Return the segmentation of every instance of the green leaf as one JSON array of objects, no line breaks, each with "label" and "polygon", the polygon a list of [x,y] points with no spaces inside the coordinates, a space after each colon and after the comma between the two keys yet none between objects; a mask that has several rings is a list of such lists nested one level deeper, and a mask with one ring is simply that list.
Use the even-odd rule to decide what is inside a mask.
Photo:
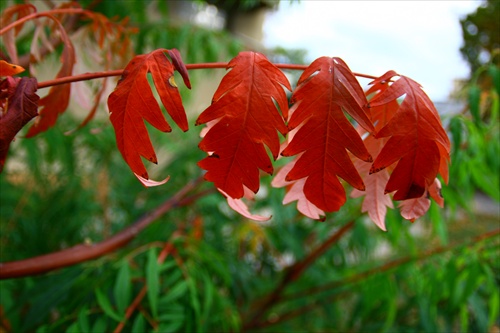
[{"label": "green leaf", "polygon": [[468,332],[469,315],[467,307],[467,304],[463,304],[460,308],[460,332]]},{"label": "green leaf", "polygon": [[387,305],[385,309],[386,315],[386,320],[385,320],[383,328],[380,330],[383,332],[387,332],[392,326],[393,325],[396,318],[397,312],[397,299],[396,297],[392,297],[387,300]]},{"label": "green leaf", "polygon": [[38,329],[37,327],[36,333],[44,333],[48,332],[46,333],[50,332],[49,327],[48,329],[48,325],[44,325],[40,326]]},{"label": "green leaf", "polygon": [[67,328],[65,332],[68,333],[77,333],[84,332],[79,329],[78,324],[79,323],[75,322]]},{"label": "green leaf", "polygon": [[480,111],[480,98],[481,90],[478,85],[473,84],[469,89],[469,103],[470,111],[473,117],[475,123],[478,128],[481,124]]},{"label": "green leaf", "polygon": [[205,291],[204,296],[203,311],[201,317],[201,321],[204,323],[209,322],[209,317],[211,312],[215,288],[212,282],[209,277],[205,274],[202,275],[204,288]]},{"label": "green leaf", "polygon": [[188,285],[186,281],[181,281],[178,283],[172,288],[167,292],[166,296],[161,299],[161,303],[164,304],[174,301],[185,294],[188,289]]},{"label": "green leaf", "polygon": [[79,329],[82,332],[90,332],[90,328],[88,316],[88,310],[86,306],[80,310],[80,311],[78,315],[78,321],[77,321]]},{"label": "green leaf", "polygon": [[172,322],[164,323],[160,323],[158,330],[160,332],[174,332],[178,330],[182,325],[184,323],[177,321],[179,322]]},{"label": "green leaf", "polygon": [[454,151],[453,152],[455,153],[460,150],[460,147],[462,143],[462,136],[463,130],[462,121],[460,117],[456,116],[456,117],[451,118],[449,127],[452,135]]},{"label": "green leaf", "polygon": [[95,291],[97,301],[99,305],[106,315],[119,322],[120,322],[122,318],[118,315],[112,307],[111,302],[110,304],[109,298],[104,295],[98,287]]},{"label": "green leaf", "polygon": [[157,260],[156,248],[152,248],[148,251],[148,255],[146,271],[146,277],[148,289],[147,291],[148,299],[151,309],[153,317],[156,318],[158,317],[158,310],[159,286],[159,266]]},{"label": "green leaf", "polygon": [[140,312],[136,317],[133,323],[131,332],[146,332],[145,321],[144,317]]},{"label": "green leaf", "polygon": [[492,78],[493,84],[497,94],[500,96],[500,69],[496,66],[493,64],[491,64],[488,69],[489,74]]},{"label": "green leaf", "polygon": [[89,332],[107,332],[107,321],[105,317],[101,317],[97,319],[93,326],[91,331]]},{"label": "green leaf", "polygon": [[435,231],[439,237],[441,242],[444,246],[448,244],[448,236],[447,227],[442,215],[441,209],[439,207],[433,200],[431,204],[429,211],[429,215]]},{"label": "green leaf", "polygon": [[492,328],[495,323],[495,322],[498,318],[500,311],[500,294],[494,287],[492,291],[493,291],[489,300],[489,311],[488,318],[489,316],[488,322],[488,326]]},{"label": "green leaf", "polygon": [[124,260],[122,263],[117,276],[114,288],[114,295],[118,311],[122,315],[124,315],[126,310],[130,303],[132,287],[131,283],[130,270],[128,262]]},{"label": "green leaf", "polygon": [[191,278],[187,279],[188,286],[190,293],[190,297],[191,305],[194,311],[195,316],[194,317],[194,322],[196,325],[196,329],[197,333],[202,331],[201,327],[200,316],[200,305],[197,292],[197,289],[195,285],[195,281]]}]

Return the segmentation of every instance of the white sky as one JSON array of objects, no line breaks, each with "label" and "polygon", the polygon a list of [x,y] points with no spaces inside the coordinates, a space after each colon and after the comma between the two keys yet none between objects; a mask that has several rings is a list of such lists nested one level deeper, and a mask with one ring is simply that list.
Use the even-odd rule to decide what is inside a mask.
[{"label": "white sky", "polygon": [[[307,59],[311,61],[321,56],[337,56],[342,58],[349,66],[352,71],[379,76],[392,69],[419,82],[434,101],[445,101],[453,87],[453,79],[467,77],[468,68],[459,51],[462,41],[459,19],[472,12],[480,5],[482,1],[337,1],[322,1],[304,0],[292,3],[282,0],[277,11],[268,14],[264,26],[264,43],[266,47],[281,46],[288,48],[302,48],[308,50]],[[362,80],[362,85],[369,83]]]}]

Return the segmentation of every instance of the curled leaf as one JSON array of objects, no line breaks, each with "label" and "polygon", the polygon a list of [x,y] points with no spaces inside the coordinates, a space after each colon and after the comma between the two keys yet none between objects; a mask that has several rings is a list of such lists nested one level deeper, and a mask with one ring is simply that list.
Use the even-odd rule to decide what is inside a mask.
[{"label": "curled leaf", "polygon": [[8,107],[5,113],[0,118],[0,172],[2,172],[10,144],[18,132],[34,117],[38,114],[37,112],[39,97],[36,93],[37,87],[37,79],[24,77],[18,81],[14,81],[17,83],[14,93],[8,97],[6,104]]},{"label": "curled leaf", "polygon": [[[420,198],[432,183],[439,172],[443,172],[443,178],[447,180],[447,164],[449,160],[450,142],[434,106],[419,84],[408,77],[401,76],[398,80],[390,85],[387,89],[374,97],[370,102],[370,107],[378,107],[392,102],[404,95],[404,99],[397,111],[387,124],[376,133],[377,138],[389,138],[382,150],[375,160],[369,173],[376,173],[397,162],[396,166],[390,177],[385,189],[386,193],[395,192],[394,200],[402,200],[416,198]],[[391,70],[373,83],[386,81],[397,74]]]},{"label": "curled leaf", "polygon": [[[231,208],[238,213],[247,218],[256,221],[261,221],[259,222],[268,221],[272,216],[267,217],[260,215],[250,213],[248,206],[243,199],[244,198],[235,199],[229,196],[222,190],[218,189],[226,198],[228,204],[230,208]],[[254,193],[245,187],[245,198],[250,200],[254,198]]]},{"label": "curled leaf", "polygon": [[[167,122],[154,96],[148,81],[147,74],[151,73],[156,89],[165,108],[176,124],[184,131],[188,130],[187,119],[179,92],[177,87],[169,83],[169,79],[173,77],[175,68],[164,53],[169,50],[159,49],[148,54],[135,56],[126,67],[123,74],[114,91],[108,98],[108,106],[111,114],[110,119],[114,127],[118,149],[133,172],[147,181],[150,178],[142,161],[141,156],[152,162],[157,164],[157,158],[146,128],[144,119],[159,130],[165,132],[171,132],[171,127]],[[176,65],[181,71],[180,63]],[[180,62],[180,55],[176,61]],[[185,81],[189,82],[186,76]]]}]

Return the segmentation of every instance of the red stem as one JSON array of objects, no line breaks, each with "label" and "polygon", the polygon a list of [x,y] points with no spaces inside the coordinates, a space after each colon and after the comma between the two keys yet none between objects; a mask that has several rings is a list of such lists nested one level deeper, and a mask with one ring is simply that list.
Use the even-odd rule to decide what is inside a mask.
[{"label": "red stem", "polygon": [[[41,82],[38,83],[38,89],[69,83],[113,76],[121,76],[124,72],[123,68],[118,70],[105,71],[101,72],[87,73],[76,75],[58,78]],[[216,62],[210,63],[187,64],[186,67],[188,70],[209,69],[223,69],[227,68],[228,63],[224,62]],[[307,65],[292,64],[273,64],[277,67],[281,69],[296,70],[305,70],[307,67]],[[376,79],[378,77],[370,75],[361,73],[353,73],[355,76],[372,79]]]},{"label": "red stem", "polygon": [[32,14],[23,17],[15,21],[1,29],[0,30],[0,35],[1,35],[19,25],[21,25],[30,20],[35,19],[42,17],[48,17],[56,21],[52,15],[55,14],[81,14],[92,15],[92,13],[86,10],[77,8],[67,8],[65,9],[55,9],[42,12],[36,12]]},{"label": "red stem", "polygon": [[[500,235],[500,229],[496,229],[477,236],[463,243],[437,247],[423,252],[417,255],[413,255],[393,260],[381,265],[355,275],[350,276],[338,281],[333,282],[320,286],[315,287],[282,297],[278,301],[279,303],[288,301],[292,301],[301,298],[306,297],[310,299],[315,297],[315,295],[324,293],[330,290],[339,288],[348,285],[358,283],[374,275],[389,271],[414,261],[421,261],[442,253],[473,244],[474,246],[479,242]],[[302,315],[307,311],[314,309],[318,306],[317,300],[313,300],[303,307],[279,314],[278,317],[272,320],[257,321],[247,326],[247,329],[261,329],[293,318],[298,315]],[[348,292],[344,291],[329,298],[332,302]]]},{"label": "red stem", "polygon": [[[113,332],[116,333],[120,333],[123,329],[125,327],[126,323],[130,318],[133,314],[146,294],[148,289],[148,285],[146,283],[141,289],[130,305],[126,310],[125,314],[125,318],[119,323]],[[174,246],[172,242],[168,241],[165,245],[162,251],[159,255],[157,259],[158,264],[162,264],[170,253],[172,253]],[[172,236],[177,235],[175,234],[179,232],[179,228],[177,231],[172,234]]]},{"label": "red stem", "polygon": [[192,198],[185,196],[191,191],[204,179],[200,178],[195,181],[189,183],[173,196],[155,209],[155,210],[138,220],[130,226],[108,239],[100,243],[90,245],[84,244],[80,244],[64,250],[22,260],[4,263],[0,263],[0,279],[15,278],[40,274],[60,268],[69,266],[96,258],[113,251],[124,246],[134,238],[144,229],[161,216],[173,208],[192,202]]},{"label": "red stem", "polygon": [[338,242],[354,225],[354,221],[351,221],[343,226],[336,232],[333,234],[324,242],[307,255],[304,259],[288,267],[281,281],[275,289],[262,301],[258,301],[254,303],[254,308],[256,308],[253,313],[248,317],[251,319],[245,320],[242,331],[244,331],[253,328],[256,322],[271,308],[279,301],[285,288],[291,283],[299,278],[304,271],[318,258],[326,252],[330,247]]}]

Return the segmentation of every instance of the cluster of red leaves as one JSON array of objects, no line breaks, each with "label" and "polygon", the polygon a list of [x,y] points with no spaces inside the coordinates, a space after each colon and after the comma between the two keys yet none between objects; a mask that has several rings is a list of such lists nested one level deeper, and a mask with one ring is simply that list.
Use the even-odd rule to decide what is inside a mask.
[{"label": "cluster of red leaves", "polygon": [[[400,205],[402,216],[413,221],[429,209],[429,195],[440,203],[438,172],[447,182],[450,143],[431,101],[415,81],[391,71],[372,82],[372,86],[365,94],[348,66],[339,58],[322,57],[314,61],[302,74],[292,95],[289,108],[286,91],[292,88],[284,74],[261,54],[243,51],[226,65],[229,70],[216,91],[211,104],[197,119],[196,125],[206,124],[199,147],[209,155],[198,163],[206,171],[205,179],[214,183],[218,190],[226,196],[231,207],[247,217],[263,221],[265,217],[251,214],[243,200],[252,198],[259,191],[261,170],[269,175],[274,173],[273,163],[280,155],[295,157],[278,172],[272,183],[276,187],[286,187],[285,204],[297,200],[298,210],[308,217],[319,219],[327,212],[337,211],[346,201],[345,185],[341,179],[354,188],[352,196],[365,195],[363,208],[377,225],[384,229],[386,207],[393,207],[390,193],[395,192],[393,199],[403,201]],[[136,57],[128,65],[124,75],[108,102],[119,148],[132,171],[144,182],[149,178],[140,156],[157,163],[155,154],[142,119],[145,119],[158,129],[167,132],[171,130],[151,93],[145,74],[151,73],[163,104],[174,121],[185,131],[188,127],[176,85],[171,83],[174,68],[180,72],[189,87],[187,72],[176,50],[158,50],[149,54]],[[347,119],[346,114],[358,123],[357,128]],[[174,62],[172,66],[163,53],[168,53]],[[280,145],[279,133],[287,139]],[[369,103],[366,95],[372,96]]]},{"label": "cluster of red leaves", "polygon": [[[68,77],[72,75],[76,57],[73,45],[68,33],[65,24],[70,16],[80,15],[91,20],[92,24],[88,25],[97,43],[106,54],[106,59],[110,60],[110,54],[125,55],[130,46],[129,36],[136,30],[126,27],[127,19],[120,22],[111,21],[103,15],[82,9],[78,3],[74,2],[60,3],[59,6],[43,12],[37,12],[36,7],[30,4],[22,4],[9,7],[3,12],[0,18],[0,27],[5,30],[2,34],[2,39],[11,62],[18,64],[19,60],[15,39],[27,21],[35,20],[36,26],[30,52],[30,63],[41,61],[42,48],[49,49],[54,49],[57,44],[62,44],[63,48],[60,59],[61,66],[55,78]],[[62,84],[51,87],[47,95],[40,99],[38,116],[25,137],[31,137],[45,131],[55,125],[59,116],[67,110],[70,100],[71,84]],[[91,119],[97,107],[97,104],[93,109],[85,123]],[[48,28],[50,36],[56,36],[52,41],[46,36]],[[108,45],[104,43],[105,37],[113,42]],[[14,28],[8,28],[14,23]],[[3,71],[1,76],[7,76]],[[107,60],[106,64],[111,63]]]},{"label": "cluster of red leaves", "polygon": [[[264,221],[266,217],[251,214],[243,200],[252,198],[259,191],[261,171],[274,174],[273,162],[280,157],[294,157],[274,176],[273,186],[286,188],[284,203],[296,201],[299,212],[314,219],[322,219],[325,213],[339,210],[346,200],[345,188],[348,183],[354,188],[351,197],[364,196],[363,209],[379,227],[385,230],[384,220],[387,207],[392,207],[392,200],[399,200],[402,217],[412,220],[424,214],[429,207],[431,196],[442,206],[438,173],[447,183],[450,144],[434,105],[415,81],[390,71],[372,82],[372,86],[365,94],[352,71],[340,58],[321,57],[313,62],[304,70],[292,94],[289,105],[286,90],[292,90],[287,77],[261,54],[253,52],[242,52],[227,64],[228,72],[221,82],[210,105],[197,119],[196,125],[206,124],[199,147],[209,155],[198,163],[206,171],[205,179],[214,183],[218,190],[226,196],[231,207],[247,217]],[[174,77],[174,69],[180,73],[186,86],[190,88],[188,73],[177,50],[158,49],[148,54],[136,56],[127,65],[115,90],[108,99],[111,121],[115,129],[118,149],[133,172],[145,186],[164,184],[169,178],[159,182],[151,181],[141,158],[157,163],[156,155],[148,134],[144,120],[162,132],[172,131],[155,98],[148,79],[150,73],[162,103],[172,120],[184,131],[188,131],[188,121]],[[37,84],[35,79],[13,79],[12,65],[6,63],[6,78],[1,83],[2,132],[0,136],[0,160],[2,167],[10,143],[21,128],[40,111],[37,119],[26,135],[30,137],[51,127],[69,103],[70,84],[53,86],[45,97],[39,100],[36,94]],[[59,17],[51,17],[64,45],[61,57],[62,65],[57,77],[71,76],[75,59],[73,47]],[[4,24],[34,15],[32,5],[18,5],[1,15]],[[101,16],[81,12],[93,19],[99,44],[103,43],[103,33],[109,30],[109,26]],[[18,32],[20,24],[3,35],[10,58],[17,59],[12,36]],[[279,133],[286,139],[281,143]],[[65,8],[61,13],[75,8]]]}]

